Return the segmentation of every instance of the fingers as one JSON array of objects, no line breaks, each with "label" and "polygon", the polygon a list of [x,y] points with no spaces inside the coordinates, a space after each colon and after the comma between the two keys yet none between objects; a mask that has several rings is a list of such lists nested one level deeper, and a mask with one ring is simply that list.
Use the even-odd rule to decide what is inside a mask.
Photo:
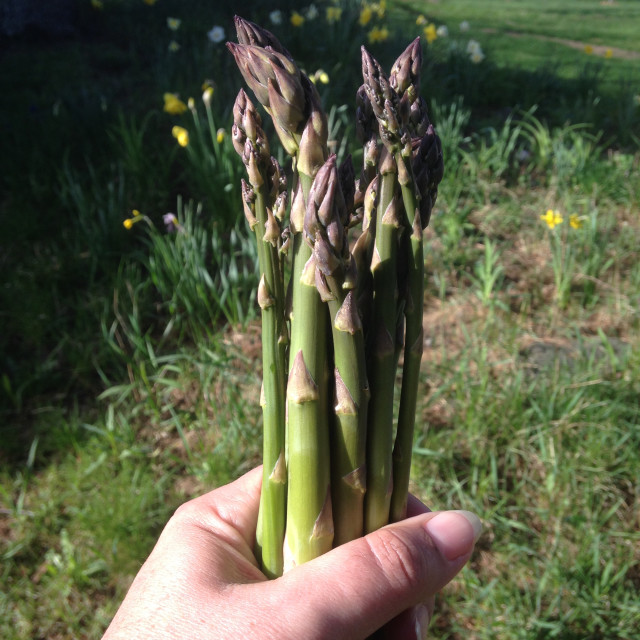
[{"label": "fingers", "polygon": [[224,527],[230,527],[241,535],[250,548],[254,545],[259,505],[262,476],[262,466],[252,470],[231,483],[216,489],[184,504],[178,509],[177,516],[182,512],[191,520],[195,520],[204,528],[220,536]]},{"label": "fingers", "polygon": [[[286,601],[297,601],[296,613],[305,629],[318,629],[317,636],[349,640],[366,637],[406,610],[429,602],[431,597],[453,578],[469,558],[481,528],[479,518],[467,512],[438,512],[420,515],[392,525],[337,548],[321,557],[294,569],[277,582],[279,597]],[[412,625],[409,618],[412,614],[415,638],[415,610],[406,613],[400,621],[405,629]]]}]

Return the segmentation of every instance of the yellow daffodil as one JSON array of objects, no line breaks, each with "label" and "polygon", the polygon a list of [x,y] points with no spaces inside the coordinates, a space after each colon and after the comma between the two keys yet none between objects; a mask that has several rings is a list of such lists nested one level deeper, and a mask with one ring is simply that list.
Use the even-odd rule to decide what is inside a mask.
[{"label": "yellow daffodil", "polygon": [[330,81],[328,74],[322,69],[319,69],[309,76],[310,80],[315,84],[319,82],[322,84],[328,84]]},{"label": "yellow daffodil", "polygon": [[375,26],[368,34],[368,39],[369,43],[383,42],[388,39],[389,35],[389,30],[385,27],[379,28]]},{"label": "yellow daffodil", "polygon": [[145,217],[141,215],[140,210],[135,209],[131,212],[133,217],[128,218],[123,221],[123,225],[127,230],[132,229],[133,225],[145,219]]},{"label": "yellow daffodil", "polygon": [[554,229],[558,225],[562,224],[563,220],[562,215],[558,212],[553,211],[552,209],[548,209],[544,215],[540,216],[541,220],[545,222],[550,229]]},{"label": "yellow daffodil", "polygon": [[437,33],[435,25],[431,23],[424,28],[424,34],[428,44],[430,44],[437,39]]},{"label": "yellow daffodil", "polygon": [[210,105],[214,92],[214,90],[212,86],[206,86],[206,87],[203,92],[202,99],[205,104],[206,105]]},{"label": "yellow daffodil", "polygon": [[584,48],[584,52],[588,55],[589,55],[593,54],[594,50],[592,46],[590,45],[586,45]]},{"label": "yellow daffodil", "polygon": [[181,23],[181,19],[171,17],[167,17],[167,26],[170,30],[175,31],[177,31],[180,27]]},{"label": "yellow daffodil", "polygon": [[417,17],[415,22],[417,26],[421,26],[427,23],[427,20],[425,16],[421,14]]},{"label": "yellow daffodil", "polygon": [[187,110],[187,106],[176,94],[170,93],[164,93],[164,106],[163,110],[168,113],[172,115],[179,115],[183,113]]},{"label": "yellow daffodil", "polygon": [[369,5],[365,5],[362,9],[359,16],[359,23],[361,26],[365,26],[371,21],[372,17],[372,10]]},{"label": "yellow daffodil", "polygon": [[179,126],[174,126],[172,129],[172,135],[177,141],[180,146],[185,147],[189,144],[189,135],[188,131],[184,128]]},{"label": "yellow daffodil", "polygon": [[371,6],[372,11],[376,14],[379,19],[381,19],[384,17],[386,10],[386,4],[385,0],[380,1],[382,2],[377,3],[373,3]]},{"label": "yellow daffodil", "polygon": [[222,143],[226,135],[226,133],[224,129],[223,128],[219,128],[216,133],[216,139],[218,144]]},{"label": "yellow daffodil", "polygon": [[91,4],[94,9],[98,10],[102,10],[104,7],[104,5],[102,1],[100,0],[91,0]]},{"label": "yellow daffodil", "polygon": [[326,8],[326,19],[328,23],[332,23],[340,21],[342,14],[342,8],[338,7],[333,7],[331,6]]},{"label": "yellow daffodil", "polygon": [[180,48],[180,44],[177,41],[173,40],[169,43],[168,47],[169,51],[173,53],[177,52]]},{"label": "yellow daffodil", "polygon": [[301,14],[296,11],[293,11],[291,15],[290,20],[291,24],[295,27],[299,27],[304,23],[305,19]]},{"label": "yellow daffodil", "polygon": [[611,48],[607,48],[604,55],[605,58],[609,59],[613,57],[613,52]]},{"label": "yellow daffodil", "polygon": [[580,229],[583,225],[582,217],[574,213],[573,212],[570,216],[569,223],[572,229]]}]

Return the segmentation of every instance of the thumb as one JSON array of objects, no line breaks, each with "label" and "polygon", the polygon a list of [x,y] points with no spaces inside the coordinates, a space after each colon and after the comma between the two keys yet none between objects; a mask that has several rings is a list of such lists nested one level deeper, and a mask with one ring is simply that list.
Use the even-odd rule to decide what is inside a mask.
[{"label": "thumb", "polygon": [[298,603],[292,627],[317,632],[317,637],[350,640],[367,637],[405,610],[428,601],[459,572],[469,558],[481,531],[481,521],[473,514],[464,510],[423,514],[385,527],[364,537],[343,545],[316,559],[295,568],[280,579],[281,598]]}]

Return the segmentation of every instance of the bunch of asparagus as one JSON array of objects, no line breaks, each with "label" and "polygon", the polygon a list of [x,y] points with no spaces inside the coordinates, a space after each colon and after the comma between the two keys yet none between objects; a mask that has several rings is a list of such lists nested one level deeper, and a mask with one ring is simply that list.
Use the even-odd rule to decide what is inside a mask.
[{"label": "bunch of asparagus", "polygon": [[[424,264],[422,235],[429,219],[443,172],[442,149],[418,89],[422,52],[419,38],[412,42],[394,64],[388,77],[375,59],[362,47],[363,83],[356,94],[357,135],[363,146],[363,163],[357,176],[350,156],[339,165],[327,147],[327,120],[315,87],[272,33],[247,20],[235,17],[238,43],[227,43],[246,82],[271,119],[280,142],[292,159],[290,178],[272,155],[259,113],[243,89],[234,104],[233,144],[246,166],[247,180],[242,180],[242,196],[246,218],[256,236],[261,277],[258,294],[262,320],[263,383],[261,397],[264,430],[263,481],[257,536],[257,555],[267,576],[274,577],[333,548],[405,516],[423,337],[422,320]],[[402,383],[398,415],[394,425],[394,386],[401,353]]]}]

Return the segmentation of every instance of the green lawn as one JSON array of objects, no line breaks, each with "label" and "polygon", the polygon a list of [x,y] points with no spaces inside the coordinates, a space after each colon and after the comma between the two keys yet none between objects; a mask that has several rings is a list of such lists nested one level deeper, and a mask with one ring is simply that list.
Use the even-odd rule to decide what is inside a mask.
[{"label": "green lawn", "polygon": [[[480,514],[486,527],[470,564],[440,599],[430,638],[455,639],[640,639],[640,537],[638,524],[640,463],[640,262],[640,97],[640,57],[615,57],[549,40],[555,38],[640,54],[639,2],[444,0],[435,2],[389,2],[386,15],[360,27],[358,4],[345,1],[343,22],[325,25],[323,15],[295,30],[286,23],[272,27],[311,74],[321,65],[331,80],[318,88],[331,113],[332,138],[354,149],[353,92],[361,82],[358,50],[373,26],[388,26],[391,38],[367,46],[386,66],[423,27],[414,23],[420,14],[450,33],[425,46],[424,90],[445,153],[445,173],[426,240],[425,349],[411,489],[433,508],[468,508]],[[238,183],[244,169],[229,139],[231,104],[241,83],[224,48],[207,41],[206,32],[216,23],[231,31],[231,12],[209,4],[163,0],[153,6],[112,0],[99,13],[82,6],[78,36],[56,43],[29,33],[2,44],[6,72],[0,74],[0,121],[7,150],[0,158],[0,303],[2,368],[0,372],[0,634],[1,638],[99,638],[166,519],[180,502],[236,477],[261,461],[260,356],[253,241],[242,216]],[[164,92],[194,97],[194,110],[173,116],[162,110]],[[244,15],[268,25],[272,5],[246,2]],[[162,215],[174,212],[185,233],[166,233]],[[475,64],[465,49],[470,38],[480,42],[485,59]],[[189,130],[190,144],[182,149],[170,133],[176,124]],[[205,79],[216,87],[209,113],[200,97]],[[549,209],[564,219],[552,229],[541,219]],[[184,19],[175,34],[165,25],[168,16]],[[172,37],[182,46],[171,55],[167,46]]]}]

